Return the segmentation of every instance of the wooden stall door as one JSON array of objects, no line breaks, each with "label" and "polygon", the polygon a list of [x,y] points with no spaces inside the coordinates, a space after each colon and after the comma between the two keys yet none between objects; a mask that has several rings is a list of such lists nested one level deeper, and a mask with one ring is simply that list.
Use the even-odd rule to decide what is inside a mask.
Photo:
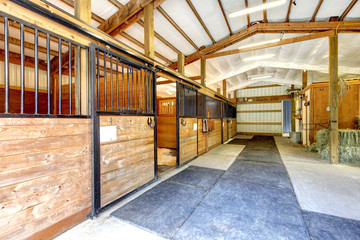
[{"label": "wooden stall door", "polygon": [[[101,208],[130,192],[147,183],[155,178],[154,143],[154,129],[149,126],[147,121],[149,117],[145,116],[100,116],[100,158],[101,180]],[[115,130],[115,135],[109,136],[114,133]],[[115,139],[110,139],[111,136]]]},{"label": "wooden stall door", "polygon": [[179,133],[180,137],[179,142],[179,165],[180,165],[196,157],[198,149],[197,148],[197,139],[198,123],[197,118],[180,118],[179,121]]},{"label": "wooden stall door", "polygon": [[221,138],[222,140],[221,132],[221,128],[222,120],[220,119],[213,119],[214,123],[214,130],[208,133],[207,146],[207,151],[208,151],[220,145],[221,145]]},{"label": "wooden stall door", "polygon": [[231,138],[237,135],[237,131],[236,126],[237,128],[236,119],[237,118],[233,118],[228,120],[230,121],[229,125],[229,138]]},{"label": "wooden stall door", "polygon": [[222,120],[223,131],[222,132],[223,142],[225,142],[229,139],[228,130],[228,119],[224,118]]},{"label": "wooden stall door", "polygon": [[207,133],[205,132],[203,132],[203,119],[198,119],[198,152],[198,156],[199,156],[205,153],[206,151],[207,146],[206,145],[207,137]]}]

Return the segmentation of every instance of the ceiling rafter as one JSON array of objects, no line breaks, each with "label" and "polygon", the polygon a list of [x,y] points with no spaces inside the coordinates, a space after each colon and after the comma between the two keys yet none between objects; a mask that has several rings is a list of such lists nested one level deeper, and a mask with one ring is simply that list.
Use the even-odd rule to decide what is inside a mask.
[{"label": "ceiling rafter", "polygon": [[319,0],[318,4],[314,12],[310,22],[314,22],[317,14],[323,2],[323,0]]},{"label": "ceiling rafter", "polygon": [[130,1],[110,17],[97,28],[103,31],[103,32],[110,33],[120,26],[123,23],[143,9],[148,4],[153,1],[151,0],[130,0]]},{"label": "ceiling rafter", "polygon": [[[94,13],[91,13],[91,15],[92,19],[96,21],[101,24],[102,23],[105,21],[104,19]],[[74,1],[72,0],[60,0],[64,3],[73,8],[74,8]]]},{"label": "ceiling rafter", "polygon": [[[258,33],[280,33],[284,31],[288,33],[309,33],[322,31],[333,30],[337,29],[339,33],[340,32],[360,32],[360,25],[358,21],[347,21],[346,24],[339,24],[340,22],[310,22],[270,23],[264,23],[256,24],[222,40],[210,46],[204,48],[190,55],[185,58],[185,65],[189,64],[197,60],[202,56],[208,54],[213,53],[232,45],[240,41],[245,39]],[[176,62],[168,66],[171,68],[177,69],[177,64]]]},{"label": "ceiling rafter", "polygon": [[[250,27],[250,15],[249,14],[245,14],[247,15],[247,22],[248,22],[247,26]],[[245,6],[247,10],[248,7],[248,0],[243,0],[245,1]]]},{"label": "ceiling rafter", "polygon": [[240,49],[236,49],[225,51],[210,54],[203,56],[203,59],[207,59],[236,54],[252,51],[268,48],[285,45],[300,42],[316,39],[335,35],[335,30],[328,30],[330,31],[325,31],[297,37],[281,40],[277,42],[265,44],[257,46]]},{"label": "ceiling rafter", "polygon": [[294,1],[290,0],[288,9],[287,13],[286,20],[285,22],[289,22],[290,18],[289,20],[290,16],[291,9],[293,2]]},{"label": "ceiling rafter", "polygon": [[[131,42],[144,49],[144,44],[139,41],[131,36],[125,32],[122,32],[118,35],[120,35]],[[173,62],[162,55],[156,52],[155,51],[155,56],[162,60],[168,64],[170,64]]]},{"label": "ceiling rafter", "polygon": [[186,0],[187,3],[191,9],[194,14],[195,15],[202,26],[203,28],[204,29],[214,45],[215,41],[213,37],[203,21],[199,14],[193,5],[191,1],[192,0]]},{"label": "ceiling rafter", "polygon": [[339,17],[339,21],[343,21],[344,19],[351,10],[355,4],[356,4],[358,0],[353,0],[348,6],[341,16]]},{"label": "ceiling rafter", "polygon": [[172,24],[185,39],[198,51],[199,51],[199,48],[197,46],[186,34],[176,23],[165,11],[160,5],[157,9],[168,21]]},{"label": "ceiling rafter", "polygon": [[230,26],[229,22],[224,10],[223,6],[221,2],[221,0],[218,0],[219,5],[221,10],[227,26],[230,33],[230,36],[234,35],[233,34],[233,33]]},{"label": "ceiling rafter", "polygon": [[[265,8],[263,11],[263,16],[265,24],[266,23],[268,22],[267,17],[267,11]],[[263,4],[267,3],[266,2],[266,0],[263,0]]]},{"label": "ceiling rafter", "polygon": [[[170,48],[175,52],[179,54],[182,51],[180,51],[159,34],[155,31],[154,30],[154,34],[156,38],[157,38],[167,46]],[[110,2],[118,8],[121,9],[123,5],[116,0],[107,0]],[[133,24],[127,24],[127,26],[125,29],[121,29],[122,24],[118,29],[117,27],[117,30],[112,32],[111,34],[112,34],[116,32],[118,33],[116,35],[124,31],[126,28],[131,26]],[[140,19],[136,22],[143,27],[144,27],[144,21]],[[160,5],[158,5],[156,5],[155,2],[157,2],[157,4],[159,4],[159,1],[155,1],[154,2],[154,8],[155,8]],[[161,3],[163,2],[162,0]]]}]

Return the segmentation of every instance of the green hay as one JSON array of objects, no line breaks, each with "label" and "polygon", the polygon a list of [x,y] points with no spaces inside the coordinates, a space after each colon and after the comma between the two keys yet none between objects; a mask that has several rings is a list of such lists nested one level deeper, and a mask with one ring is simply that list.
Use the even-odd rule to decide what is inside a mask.
[{"label": "green hay", "polygon": [[[339,130],[339,161],[342,163],[360,163],[360,130],[347,129]],[[318,152],[319,156],[325,159],[329,159],[329,129],[323,129],[318,131],[315,138],[316,142],[312,144],[307,151]]]}]

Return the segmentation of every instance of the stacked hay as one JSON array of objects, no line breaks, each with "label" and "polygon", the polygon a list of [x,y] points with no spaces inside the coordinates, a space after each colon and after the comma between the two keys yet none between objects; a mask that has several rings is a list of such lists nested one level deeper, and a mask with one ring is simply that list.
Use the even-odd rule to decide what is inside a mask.
[{"label": "stacked hay", "polygon": [[[342,163],[360,163],[360,130],[347,129],[339,130],[339,161]],[[315,138],[316,142],[311,145],[308,150],[311,151],[318,152],[321,157],[328,160],[329,158],[329,129],[323,129],[318,131]]]}]

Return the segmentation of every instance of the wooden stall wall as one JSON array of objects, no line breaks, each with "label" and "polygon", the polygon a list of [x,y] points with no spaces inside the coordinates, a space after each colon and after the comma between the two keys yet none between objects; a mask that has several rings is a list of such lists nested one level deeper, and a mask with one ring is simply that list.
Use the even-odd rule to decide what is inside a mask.
[{"label": "wooden stall wall", "polygon": [[228,125],[229,131],[228,130],[229,134],[229,138],[231,138],[237,135],[237,127],[236,118],[230,118],[229,121]]},{"label": "wooden stall wall", "polygon": [[157,124],[157,146],[161,148],[165,148],[176,149],[176,98],[171,98],[167,99],[158,99],[157,102],[158,109]]},{"label": "wooden stall wall", "polygon": [[[326,109],[329,104],[329,97],[328,83],[318,83],[314,84],[311,84],[305,94],[305,98],[310,102],[308,116],[303,112],[303,119],[308,117],[308,121],[304,121],[305,134],[307,134],[308,142],[303,140],[303,144],[308,145],[315,142],[315,138],[317,131],[327,126],[327,124],[329,121],[329,113]],[[339,129],[346,129],[348,128],[353,129],[355,126],[355,120],[359,114],[359,105],[360,81],[349,81],[349,91],[343,99],[339,99],[339,109],[338,118]],[[306,108],[302,110],[306,112]]]},{"label": "wooden stall wall", "polygon": [[222,144],[222,136],[221,129],[222,119],[213,119],[215,128],[214,129],[213,131],[209,132],[208,133],[208,144],[207,142],[208,149],[207,149],[208,151]]},{"label": "wooden stall wall", "polygon": [[198,156],[199,156],[203,154],[207,151],[207,133],[205,132],[203,132],[203,119],[198,119]]},{"label": "wooden stall wall", "polygon": [[[198,152],[197,145],[197,135],[198,129],[197,122],[198,124],[197,118],[179,118],[179,137],[180,135],[179,144],[179,163],[180,165],[196,157]],[[180,123],[183,121],[184,125]]]},{"label": "wooden stall wall", "polygon": [[150,128],[147,122],[148,117],[144,116],[117,116],[100,116],[100,135],[101,133],[101,127],[116,126],[116,140],[100,143],[101,193],[101,206],[103,207],[122,196],[130,192],[154,179],[154,129]]},{"label": "wooden stall wall", "polygon": [[90,211],[91,203],[91,136],[90,119],[70,118],[0,118],[0,125],[0,239],[23,239],[27,238],[38,239],[49,239],[84,220]]},{"label": "wooden stall wall", "polygon": [[229,139],[228,132],[228,120],[227,118],[223,118],[222,121],[222,141],[225,142]]}]

